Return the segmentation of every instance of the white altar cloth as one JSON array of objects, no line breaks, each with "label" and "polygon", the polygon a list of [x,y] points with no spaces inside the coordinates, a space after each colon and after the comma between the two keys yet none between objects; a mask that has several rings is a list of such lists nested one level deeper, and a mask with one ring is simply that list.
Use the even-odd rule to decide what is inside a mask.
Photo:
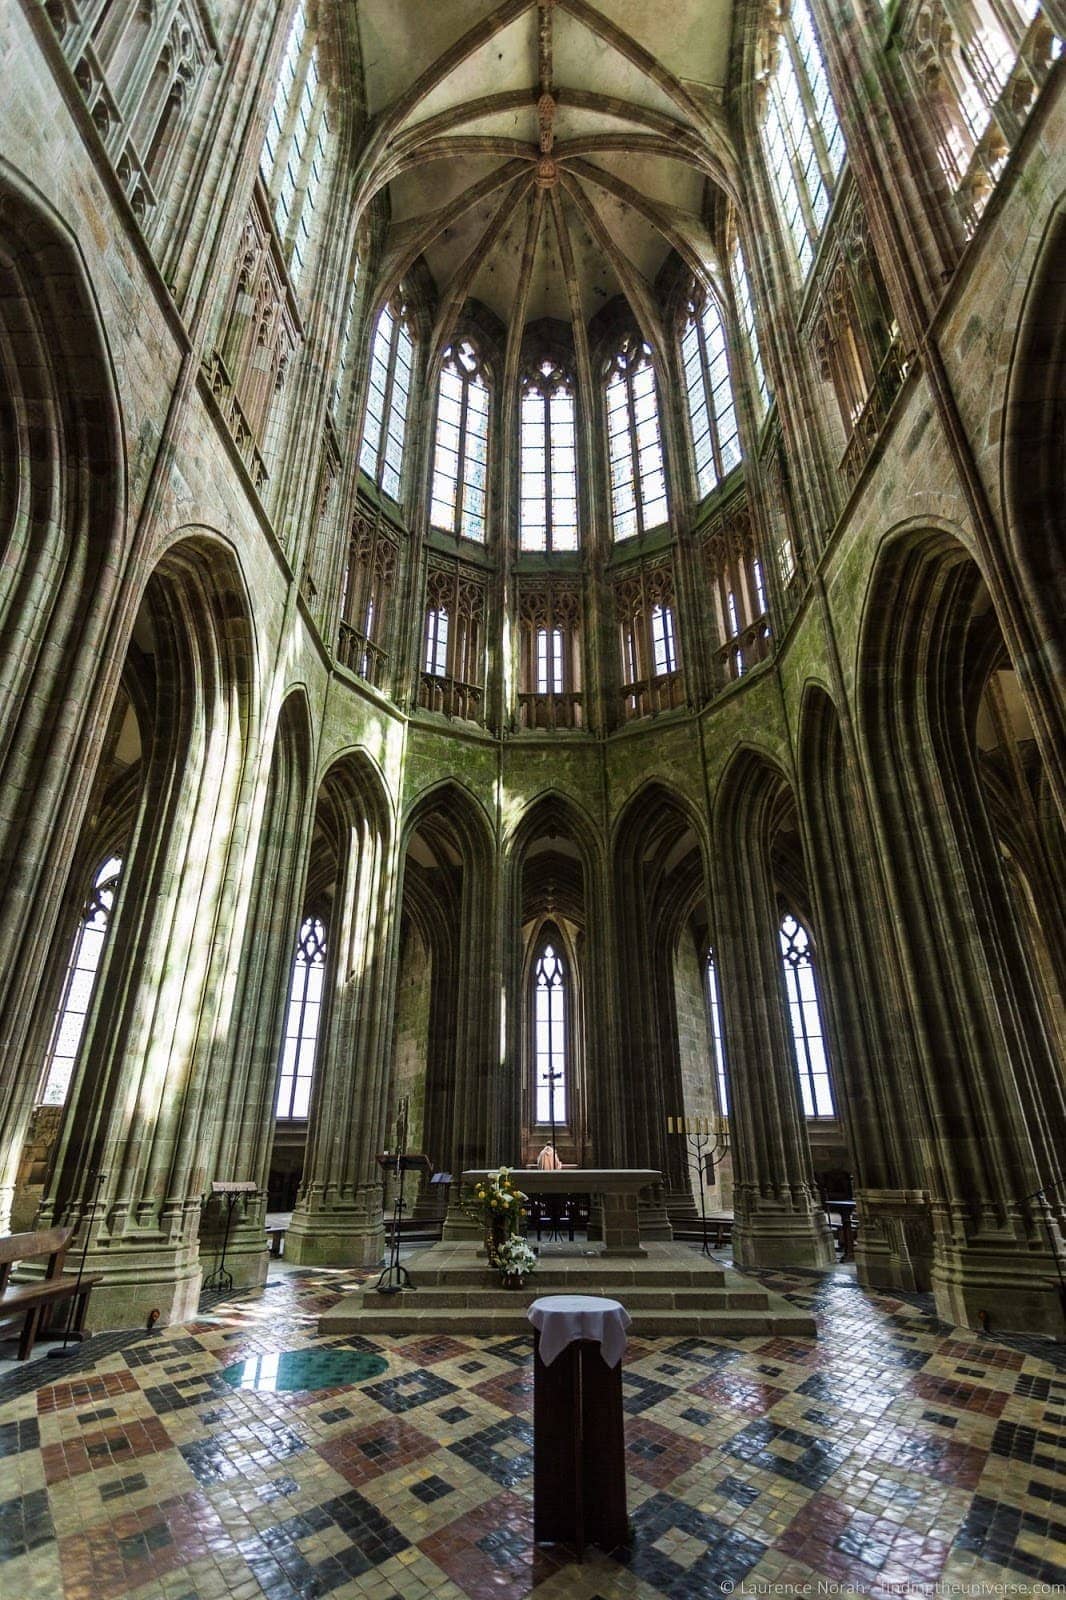
[{"label": "white altar cloth", "polygon": [[540,1334],[539,1351],[540,1361],[549,1366],[572,1341],[585,1340],[599,1343],[601,1356],[609,1368],[617,1366],[626,1347],[626,1330],[631,1322],[630,1315],[620,1303],[609,1298],[578,1295],[555,1295],[538,1298],[529,1307],[527,1317]]}]

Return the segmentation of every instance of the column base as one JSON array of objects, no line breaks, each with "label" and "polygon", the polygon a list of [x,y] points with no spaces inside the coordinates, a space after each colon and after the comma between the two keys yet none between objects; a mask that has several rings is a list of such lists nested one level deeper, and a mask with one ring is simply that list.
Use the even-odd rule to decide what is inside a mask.
[{"label": "column base", "polygon": [[1005,1331],[1045,1335],[1061,1341],[1066,1335],[1066,1304],[1050,1251],[1026,1253],[1026,1245],[1015,1243],[1010,1249],[978,1244],[946,1246],[938,1241],[932,1268],[931,1285],[938,1314],[944,1322],[984,1332]]},{"label": "column base", "polygon": [[863,1287],[879,1290],[925,1293],[931,1289],[933,1244],[931,1216],[927,1194],[921,1190],[860,1190],[856,1191],[859,1231],[854,1253],[857,1280]]},{"label": "column base", "polygon": [[745,1217],[735,1216],[733,1231],[733,1257],[738,1270],[797,1267],[812,1270],[828,1270],[836,1264],[836,1257],[828,1222],[823,1212],[811,1210],[807,1213],[758,1211]]},{"label": "column base", "polygon": [[94,1287],[88,1299],[85,1326],[89,1331],[146,1328],[153,1312],[158,1313],[153,1325],[161,1327],[196,1319],[204,1273],[194,1249],[175,1251],[172,1246],[154,1248],[149,1244],[117,1241],[89,1250],[85,1264],[85,1275],[101,1274],[105,1280]]},{"label": "column base", "polygon": [[[342,1202],[324,1202],[318,1195],[300,1195],[286,1234],[285,1247],[286,1259],[302,1265],[376,1266],[383,1260],[385,1251],[385,1230],[380,1208],[380,1189],[376,1187],[368,1193],[367,1201],[356,1198]],[[368,1201],[372,1192],[373,1205]]]}]

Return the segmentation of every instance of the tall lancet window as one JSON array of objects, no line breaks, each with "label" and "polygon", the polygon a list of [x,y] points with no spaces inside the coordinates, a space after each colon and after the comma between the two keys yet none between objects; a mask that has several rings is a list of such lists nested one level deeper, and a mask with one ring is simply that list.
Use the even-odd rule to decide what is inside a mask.
[{"label": "tall lancet window", "polygon": [[713,490],[741,460],[737,423],[727,354],[724,324],[717,302],[698,284],[688,305],[688,316],[682,337],[681,352],[693,446],[697,493],[701,499]]},{"label": "tall lancet window", "polygon": [[657,387],[649,347],[632,336],[621,345],[606,370],[606,401],[613,537],[619,541],[663,524],[669,518],[659,418]]},{"label": "tall lancet window", "polygon": [[485,541],[490,393],[476,348],[466,339],[449,349],[442,364],[439,386],[430,518],[433,527],[480,542]]},{"label": "tall lancet window", "polygon": [[278,1119],[305,1120],[308,1115],[323,995],[326,951],[325,928],[317,917],[307,917],[301,928],[293,965],[284,1035],[276,1110]]},{"label": "tall lancet window", "polygon": [[306,7],[300,4],[291,23],[259,165],[263,179],[271,198],[274,220],[285,248],[291,280],[296,284],[307,262],[315,212],[319,202],[326,169],[329,133],[325,91],[319,77],[314,31],[309,28]]},{"label": "tall lancet window", "polygon": [[535,959],[532,972],[533,1000],[535,1112],[537,1124],[561,1126],[567,1123],[569,1097],[568,1048],[569,976],[558,935],[550,935],[542,944]]},{"label": "tall lancet window", "polygon": [[802,278],[807,278],[827,216],[846,151],[820,52],[805,0],[794,0],[782,21],[775,45],[776,57],[768,85],[764,129],[767,165],[783,219],[792,242]]},{"label": "tall lancet window", "polygon": [[719,1107],[722,1114],[728,1115],[730,1110],[722,1012],[714,949],[708,951],[705,969],[706,995],[717,1086]]},{"label": "tall lancet window", "polygon": [[748,347],[756,382],[754,397],[755,410],[760,419],[770,403],[770,393],[763,363],[749,279],[741,243],[738,238],[734,244],[730,262],[730,270],[738,316]]},{"label": "tall lancet window", "polygon": [[540,551],[572,551],[578,548],[579,526],[578,520],[575,392],[572,378],[556,363],[546,357],[524,375],[521,394],[520,448],[519,543],[522,549]]},{"label": "tall lancet window", "polygon": [[830,1117],[835,1115],[827,1055],[808,932],[791,913],[785,915],[780,928],[780,943],[796,1063],[805,1115],[809,1117]]},{"label": "tall lancet window", "polygon": [[408,327],[403,302],[399,298],[381,310],[373,340],[360,462],[363,471],[393,500],[400,501],[406,428],[414,359],[414,344]]},{"label": "tall lancet window", "polygon": [[93,995],[98,968],[105,944],[122,867],[121,859],[112,856],[102,864],[95,876],[73,943],[47,1055],[40,1103],[53,1106],[65,1104],[81,1043],[87,1015]]}]

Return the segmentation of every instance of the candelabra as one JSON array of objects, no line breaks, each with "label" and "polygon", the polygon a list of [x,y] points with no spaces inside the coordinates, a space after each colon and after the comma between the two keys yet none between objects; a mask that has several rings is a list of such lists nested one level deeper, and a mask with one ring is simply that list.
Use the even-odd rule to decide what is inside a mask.
[{"label": "candelabra", "polygon": [[690,1170],[694,1167],[698,1178],[702,1234],[702,1254],[711,1257],[707,1231],[706,1188],[708,1181],[713,1185],[715,1168],[729,1151],[728,1119],[722,1115],[712,1118],[705,1116],[667,1116],[667,1134],[683,1136],[686,1141],[686,1164]]}]

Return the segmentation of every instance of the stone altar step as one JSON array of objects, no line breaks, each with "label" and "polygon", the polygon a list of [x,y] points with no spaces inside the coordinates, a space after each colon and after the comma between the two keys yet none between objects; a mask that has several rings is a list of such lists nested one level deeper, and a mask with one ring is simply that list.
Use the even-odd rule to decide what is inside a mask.
[{"label": "stone altar step", "polygon": [[506,1290],[473,1243],[446,1243],[411,1255],[404,1263],[416,1289],[382,1296],[370,1285],[346,1296],[318,1319],[320,1335],[453,1333],[498,1338],[531,1332],[525,1313],[534,1299],[550,1293],[594,1293],[620,1299],[632,1316],[632,1334],[647,1337],[697,1337],[763,1335],[813,1336],[817,1331],[813,1317],[756,1283],[677,1244],[648,1245],[646,1258],[631,1260],[583,1254],[580,1250],[542,1247],[539,1266],[520,1290]]}]

